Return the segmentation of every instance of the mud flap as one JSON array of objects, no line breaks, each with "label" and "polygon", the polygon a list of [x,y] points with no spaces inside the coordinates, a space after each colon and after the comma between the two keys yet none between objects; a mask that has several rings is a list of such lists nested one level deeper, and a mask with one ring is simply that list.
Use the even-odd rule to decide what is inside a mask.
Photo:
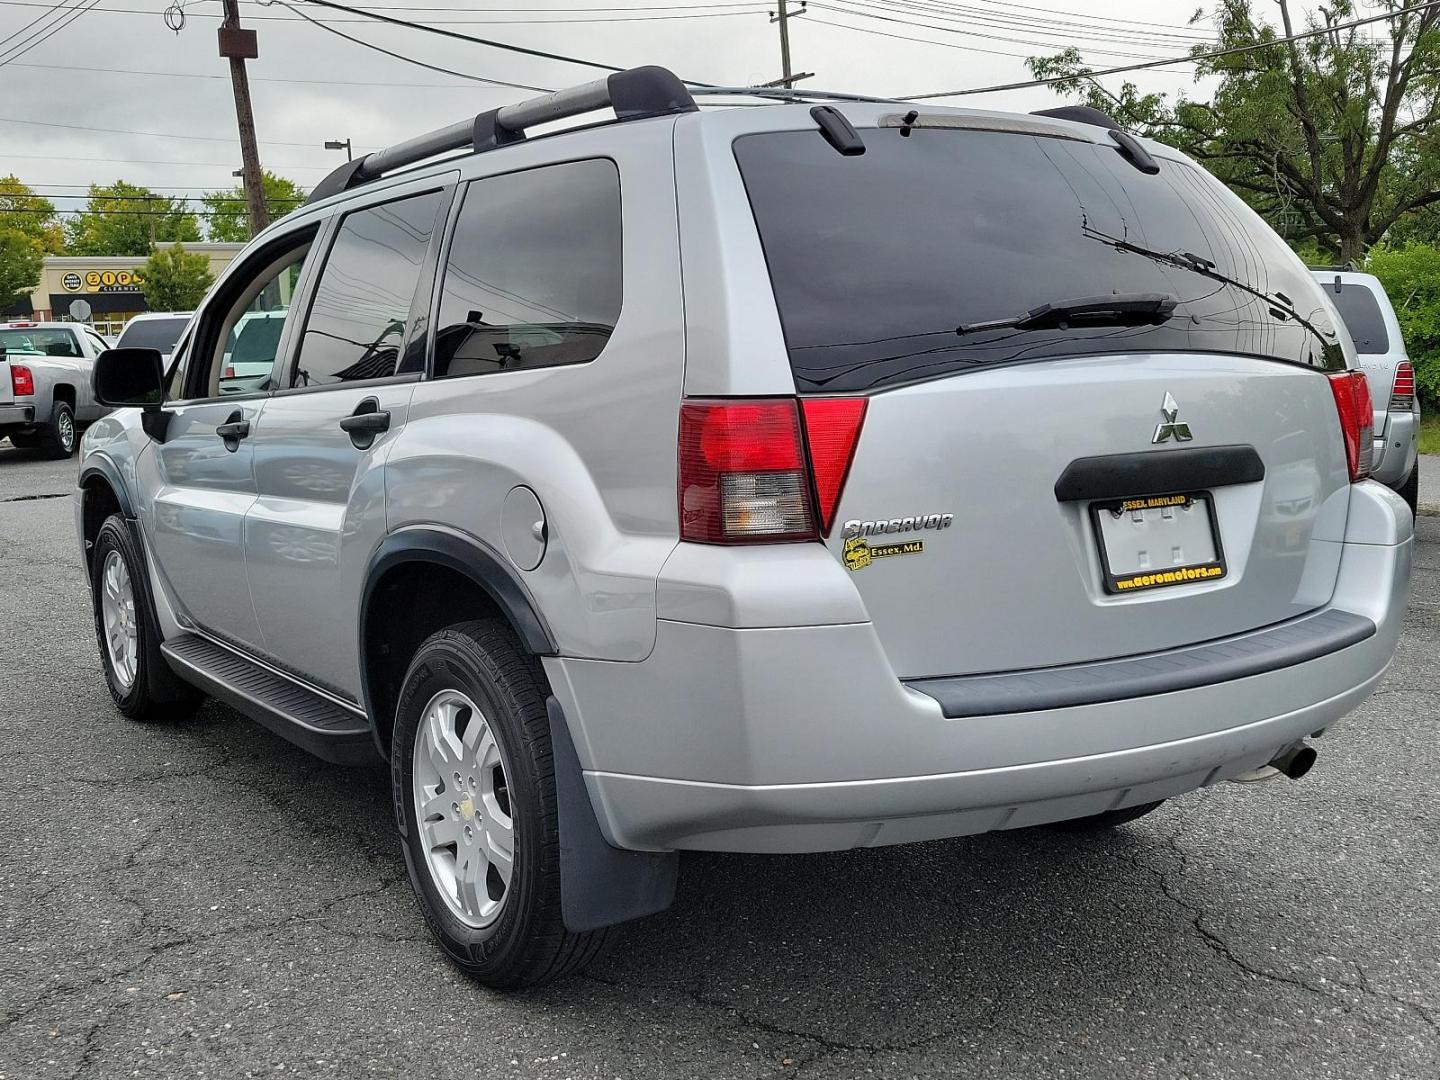
[{"label": "mud flap", "polygon": [[564,714],[554,696],[547,699],[559,817],[562,914],[566,928],[574,933],[593,930],[664,911],[674,901],[679,853],[627,851],[610,846],[601,832]]}]

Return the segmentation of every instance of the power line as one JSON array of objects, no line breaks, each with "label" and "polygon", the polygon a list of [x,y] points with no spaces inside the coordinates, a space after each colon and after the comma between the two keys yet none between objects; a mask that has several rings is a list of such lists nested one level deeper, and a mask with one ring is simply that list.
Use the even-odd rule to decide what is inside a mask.
[{"label": "power line", "polygon": [[[812,0],[809,7],[857,18],[864,18],[958,35],[1020,45],[1032,44],[1044,48],[1058,48],[1070,42],[1060,44],[1042,41],[1025,41],[1012,36],[985,33],[968,27],[947,26],[901,18],[891,14],[879,14],[859,4],[852,7],[840,7],[816,0]],[[1140,54],[1097,45],[1093,46],[1086,44],[1085,52],[1130,58],[1150,59],[1159,58],[1153,53]],[[936,44],[954,44],[932,39],[911,38]],[[831,22],[826,25],[839,25]]]},{"label": "power line", "polygon": [[[101,0],[83,0],[67,10],[55,21],[35,31],[31,36],[1,51],[5,54],[0,56],[0,68],[24,55],[39,45],[50,40],[99,4]],[[56,10],[63,6],[64,0],[57,6]]]},{"label": "power line", "polygon": [[323,21],[315,19],[304,12],[287,4],[282,0],[272,0],[293,11],[306,21],[319,28],[363,47],[415,66],[493,86],[521,89],[543,93],[551,92],[546,88],[477,76],[436,65],[397,53],[383,47],[346,33]]},{"label": "power line", "polygon": [[[235,162],[193,162],[169,160],[101,158],[92,156],[82,157],[36,154],[15,154],[6,151],[5,159],[52,160],[113,164],[144,164],[163,165],[175,167],[214,167],[235,168]],[[331,171],[332,166],[303,165],[276,165],[276,169],[293,170]]]},{"label": "power line", "polygon": [[[1440,5],[1440,0],[1426,0],[1426,2],[1402,9],[1288,35],[1279,36],[1248,45],[1219,50],[1194,52],[1178,57],[1084,72],[1080,77],[1090,78],[1202,61],[1247,53],[1390,20],[1415,14]],[[916,101],[1036,87],[1070,81],[1078,76],[1066,75],[981,87],[907,95],[901,100]]]},{"label": "power line", "polygon": [[[528,56],[588,67],[611,72],[622,72],[624,68],[597,61],[513,44],[466,34],[436,26],[413,22],[335,2],[335,0],[305,0],[306,3],[365,17],[379,22],[424,32]],[[712,85],[691,79],[680,80],[695,85]]]},{"label": "power line", "polygon": [[1172,42],[1176,45],[1216,44],[1215,35],[1201,32],[1170,33],[1149,29],[1143,30],[1038,18],[1033,16],[1014,15],[960,4],[942,3],[935,0],[845,0],[846,3],[892,14],[932,19],[968,27],[978,24],[993,29],[1020,35],[1037,35],[1063,38],[1068,44],[1081,37],[1134,47],[1143,47]]},{"label": "power line", "polygon": [[[373,88],[455,89],[470,92],[486,88],[463,84],[380,82],[357,80],[311,79],[273,77],[256,77],[250,81],[303,85],[350,86]],[[30,63],[18,62],[13,67],[41,70],[131,75],[136,76],[214,80],[228,80],[228,76],[215,74],[114,68]]]},{"label": "power line", "polygon": [[[1158,28],[1163,29],[1190,31],[1192,27],[1175,24],[1161,23],[1066,10],[1045,8],[1014,2],[1010,0],[993,0],[993,8],[1004,9],[1016,9],[1050,15],[1058,15],[1068,18],[1138,27],[1145,32],[1151,32]],[[991,8],[981,9],[969,8],[952,0],[922,0],[930,6],[949,9],[981,10],[989,12]]]},{"label": "power line", "polygon": [[[0,117],[0,123],[6,123],[91,132],[123,134],[165,138],[224,142],[233,144],[234,139],[229,137],[195,135],[80,125],[54,122],[45,122],[6,117]],[[261,140],[268,145],[305,148],[321,151],[320,141],[310,142],[291,142],[272,140]]]},{"label": "power line", "polygon": [[[680,11],[664,14],[604,15],[556,18],[552,19],[524,18],[492,19],[488,18],[432,19],[425,25],[555,25],[638,22],[697,19],[766,14],[766,9],[754,0],[748,0],[745,4],[725,5],[743,10],[704,11],[700,12]],[[158,13],[154,10],[108,7],[102,10],[102,14],[133,15],[152,18]],[[49,7],[31,0],[0,0],[0,7]],[[267,15],[249,15],[249,21],[294,22],[287,16]],[[361,24],[373,21],[368,17],[327,20],[330,24]],[[187,15],[219,18],[218,13],[186,11]],[[450,8],[436,10],[460,14],[465,12]],[[256,6],[271,6],[254,0]],[[403,7],[398,10],[417,10]]]}]

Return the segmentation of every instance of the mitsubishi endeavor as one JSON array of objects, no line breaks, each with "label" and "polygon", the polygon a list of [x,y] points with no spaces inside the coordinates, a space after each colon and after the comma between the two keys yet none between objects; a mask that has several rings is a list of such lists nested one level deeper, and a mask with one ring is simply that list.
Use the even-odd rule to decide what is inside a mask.
[{"label": "mitsubishi endeavor", "polygon": [[[1138,139],[1090,109],[1015,115],[811,94],[805,103],[699,111],[685,84],[650,67],[489,112],[348,163],[237,256],[200,307],[167,368],[147,349],[110,350],[96,363],[96,395],[118,409],[84,435],[76,508],[105,677],[119,711],[139,721],[176,715],[210,694],[326,760],[389,763],[397,830],[421,913],[446,954],[487,986],[521,987],[577,970],[599,953],[612,926],[670,904],[680,850],[811,853],[1058,823],[1111,827],[1218,780],[1301,775],[1316,758],[1309,743],[1370,695],[1390,664],[1407,599],[1413,522],[1401,497],[1369,479],[1373,408],[1352,347],[1305,267],[1241,200],[1176,150]],[[236,326],[276,321],[263,378],[226,362]],[[607,121],[539,135],[526,129],[601,109]]]}]

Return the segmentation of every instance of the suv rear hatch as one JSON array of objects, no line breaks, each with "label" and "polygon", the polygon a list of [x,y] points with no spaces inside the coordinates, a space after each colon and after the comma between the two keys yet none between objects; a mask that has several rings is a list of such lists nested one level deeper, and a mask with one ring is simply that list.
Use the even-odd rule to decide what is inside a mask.
[{"label": "suv rear hatch", "polygon": [[843,156],[817,132],[773,132],[740,137],[734,148],[760,231],[798,392],[807,395],[866,395],[868,409],[826,544],[849,568],[898,675],[912,677],[1026,669],[1138,654],[1219,638],[1288,619],[1326,603],[1334,589],[1350,474],[1329,372],[1346,368],[1345,350],[1307,269],[1243,203],[1194,166],[1166,158],[1154,174],[1103,136],[1017,118],[968,128],[957,113],[901,128],[898,117],[862,131],[864,154]]}]

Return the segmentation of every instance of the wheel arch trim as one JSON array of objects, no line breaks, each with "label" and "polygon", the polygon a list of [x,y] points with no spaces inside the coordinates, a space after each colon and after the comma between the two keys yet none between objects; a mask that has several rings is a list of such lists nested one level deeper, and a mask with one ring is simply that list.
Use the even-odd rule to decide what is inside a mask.
[{"label": "wheel arch trim", "polygon": [[[376,548],[367,564],[357,620],[361,701],[378,737],[380,726],[375,715],[368,658],[369,620],[376,589],[388,572],[406,564],[429,564],[458,572],[479,586],[493,601],[514,628],[526,649],[537,655],[557,655],[559,650],[551,631],[525,585],[499,553],[479,539],[449,527],[437,525],[406,526],[387,535]],[[388,757],[388,747],[381,747],[381,752]]]}]

